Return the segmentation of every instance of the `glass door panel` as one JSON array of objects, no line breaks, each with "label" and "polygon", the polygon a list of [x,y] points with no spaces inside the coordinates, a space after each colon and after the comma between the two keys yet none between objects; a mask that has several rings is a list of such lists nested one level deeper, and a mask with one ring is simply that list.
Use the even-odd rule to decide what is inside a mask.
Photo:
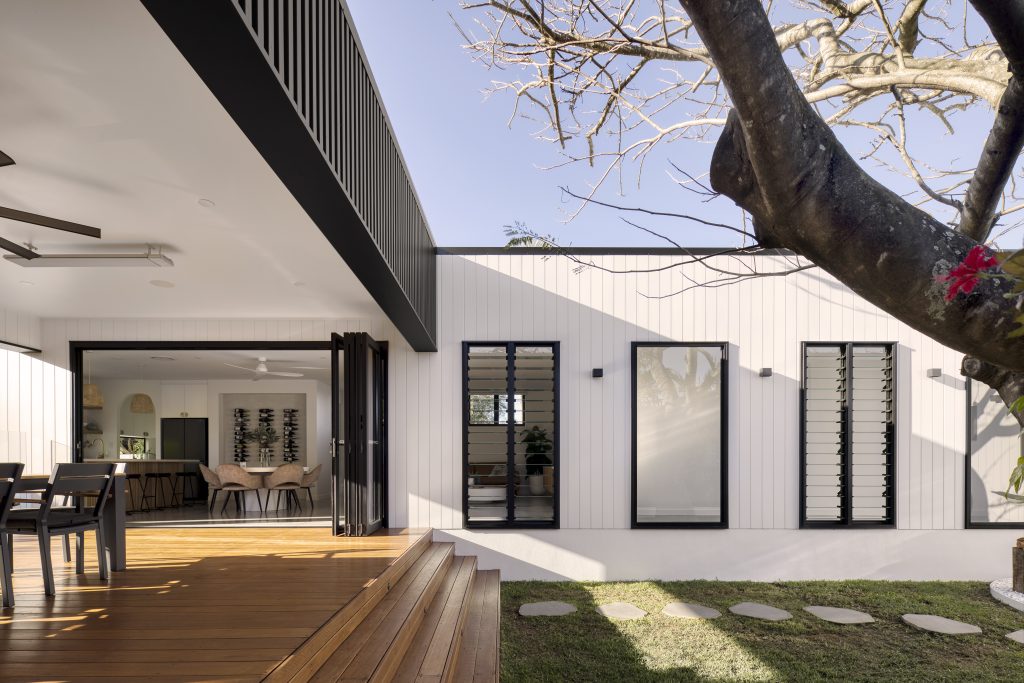
[{"label": "glass door panel", "polygon": [[331,334],[331,370],[332,374],[331,395],[331,462],[332,482],[331,501],[334,535],[343,535],[347,533],[346,525],[347,519],[347,486],[345,450],[345,421],[344,348],[343,338],[337,334]]}]

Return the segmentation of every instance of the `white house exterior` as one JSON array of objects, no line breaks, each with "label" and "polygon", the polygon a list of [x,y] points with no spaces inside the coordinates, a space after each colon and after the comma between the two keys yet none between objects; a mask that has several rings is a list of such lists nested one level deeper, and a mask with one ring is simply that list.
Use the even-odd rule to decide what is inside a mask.
[{"label": "white house exterior", "polygon": [[[435,528],[437,537],[455,539],[461,552],[478,555],[482,568],[501,568],[503,579],[914,579],[992,579],[1007,573],[1010,546],[1024,523],[1024,508],[1003,505],[985,492],[1003,487],[1020,445],[1015,427],[984,387],[973,387],[975,408],[968,410],[968,387],[959,373],[960,355],[886,315],[820,270],[748,280],[724,287],[683,289],[688,281],[708,278],[703,265],[667,267],[688,259],[680,254],[600,251],[577,256],[595,265],[581,270],[566,257],[495,249],[448,250],[437,255],[437,352],[415,352],[383,315],[354,319],[199,319],[37,318],[7,309],[1,339],[41,349],[41,355],[0,352],[0,461],[21,456],[36,471],[72,457],[69,341],[324,341],[333,332],[359,330],[388,343],[387,420],[387,526]],[[632,528],[632,345],[637,342],[723,343],[726,351],[725,528]],[[551,528],[467,528],[463,505],[466,485],[463,365],[465,342],[558,342],[557,518]],[[894,410],[892,525],[801,529],[802,354],[805,342],[892,343]],[[765,270],[784,265],[782,256],[742,256]],[[680,498],[699,495],[679,480]],[[974,466],[966,464],[970,441]],[[725,256],[708,262],[727,265]]]}]

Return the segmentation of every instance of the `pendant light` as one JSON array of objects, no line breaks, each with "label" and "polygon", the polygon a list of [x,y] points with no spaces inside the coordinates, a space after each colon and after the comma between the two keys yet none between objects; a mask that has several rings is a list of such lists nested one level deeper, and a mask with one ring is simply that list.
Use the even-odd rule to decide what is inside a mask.
[{"label": "pendant light", "polygon": [[[82,407],[88,409],[102,409],[104,404],[103,396],[99,386],[91,382],[91,371],[90,356],[86,355],[86,382],[83,386]],[[86,354],[91,354],[87,350]]]},{"label": "pendant light", "polygon": [[[131,396],[130,412],[138,414],[150,414],[155,412],[155,407],[151,398],[148,394],[142,393],[136,393]],[[142,366],[140,362],[139,367],[139,377],[140,385],[142,382]]]}]

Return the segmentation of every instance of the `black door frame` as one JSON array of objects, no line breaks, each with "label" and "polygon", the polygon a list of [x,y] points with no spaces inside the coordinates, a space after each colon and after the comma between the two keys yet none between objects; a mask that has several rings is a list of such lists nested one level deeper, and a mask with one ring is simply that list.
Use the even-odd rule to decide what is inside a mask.
[{"label": "black door frame", "polygon": [[[84,386],[84,352],[89,351],[109,351],[126,350],[149,351],[206,351],[229,350],[256,351],[287,351],[306,350],[331,352],[334,347],[332,338],[324,341],[101,341],[75,340],[69,342],[69,364],[72,375],[71,409],[72,421],[72,461],[81,462],[83,458],[83,437],[84,414],[81,398]],[[382,385],[385,427],[386,423],[386,374],[387,342],[375,342],[365,333],[347,333],[337,336],[342,339],[363,337],[379,349],[384,359],[384,373]],[[382,526],[387,526],[387,447],[386,428],[383,434],[382,502],[383,508]],[[347,385],[342,387],[332,381],[332,435],[342,430],[334,430],[338,412],[334,409],[342,391],[348,392],[352,388]],[[337,488],[337,460],[332,454],[332,514]],[[356,473],[346,467],[345,475],[347,487],[354,486],[352,477]],[[332,365],[337,362],[336,354],[332,354]],[[347,367],[350,354],[345,353]],[[354,458],[346,458],[346,464],[352,462]],[[345,405],[354,404],[358,401],[347,401]],[[334,527],[333,532],[338,534],[338,529]],[[361,528],[367,528],[364,521]],[[347,513],[346,522],[350,519]]]}]

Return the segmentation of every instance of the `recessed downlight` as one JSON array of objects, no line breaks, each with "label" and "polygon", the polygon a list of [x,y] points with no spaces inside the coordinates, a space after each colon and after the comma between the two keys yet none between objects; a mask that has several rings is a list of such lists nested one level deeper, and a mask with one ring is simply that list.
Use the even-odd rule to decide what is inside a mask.
[{"label": "recessed downlight", "polygon": [[33,282],[25,280],[21,280],[20,282],[19,280],[19,285],[26,286],[33,286],[34,284]]},{"label": "recessed downlight", "polygon": [[148,282],[153,286],[161,288],[174,288],[175,284],[172,282],[164,280],[152,280]]},{"label": "recessed downlight", "polygon": [[198,201],[199,206],[206,208],[211,208],[215,207],[215,203],[211,200],[206,198],[200,198]]},{"label": "recessed downlight", "polygon": [[174,361],[175,358],[168,356],[151,356],[150,359],[154,361],[159,361],[163,362],[168,361]]}]

